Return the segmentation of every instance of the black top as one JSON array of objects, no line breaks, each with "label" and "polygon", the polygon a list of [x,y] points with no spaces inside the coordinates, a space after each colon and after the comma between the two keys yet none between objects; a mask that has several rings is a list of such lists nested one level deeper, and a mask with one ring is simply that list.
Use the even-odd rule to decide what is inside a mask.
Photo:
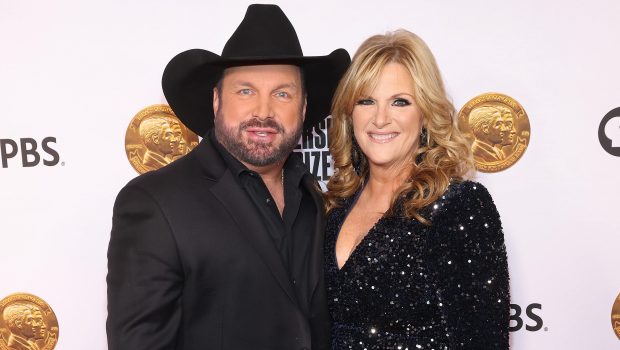
[{"label": "black top", "polygon": [[281,216],[273,198],[259,174],[249,169],[226,150],[224,146],[220,144],[211,129],[207,136],[223,159],[229,169],[238,183],[246,192],[259,213],[288,271],[298,297],[299,304],[303,311],[307,314],[309,296],[306,276],[308,271],[309,247],[312,239],[316,209],[311,196],[302,184],[302,178],[308,174],[306,167],[298,157],[291,154],[286,161],[283,167],[284,195],[285,206]]},{"label": "black top", "polygon": [[328,217],[325,244],[325,263],[328,300],[332,322],[332,349],[456,349],[495,350],[508,349],[509,295],[507,260],[500,218],[492,199],[487,190],[481,184],[467,181],[452,184],[440,199],[422,211],[423,216],[433,221],[431,226],[425,226],[416,220],[399,217],[382,217],[362,240],[342,267],[338,269],[335,254],[335,245],[340,228],[357,197],[346,199],[343,207],[333,210]]}]

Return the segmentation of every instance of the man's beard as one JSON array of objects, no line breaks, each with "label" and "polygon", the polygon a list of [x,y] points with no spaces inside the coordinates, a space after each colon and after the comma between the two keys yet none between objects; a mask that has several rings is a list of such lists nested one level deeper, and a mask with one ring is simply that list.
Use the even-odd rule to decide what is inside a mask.
[{"label": "man's beard", "polygon": [[[292,133],[287,133],[283,126],[279,123],[272,119],[260,120],[255,118],[241,123],[237,129],[224,125],[223,116],[218,113],[214,121],[215,127],[215,135],[218,141],[236,158],[241,161],[250,165],[260,167],[274,164],[285,160],[297,145],[301,136],[303,123],[298,123]],[[245,140],[243,135],[245,128],[256,127],[272,128],[283,136],[282,140],[279,145],[274,145],[274,142],[256,142],[252,140]]]}]

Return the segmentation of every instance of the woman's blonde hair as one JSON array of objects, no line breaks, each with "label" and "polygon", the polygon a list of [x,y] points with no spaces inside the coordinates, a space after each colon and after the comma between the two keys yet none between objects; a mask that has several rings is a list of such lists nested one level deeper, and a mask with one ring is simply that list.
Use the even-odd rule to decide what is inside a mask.
[{"label": "woman's blonde hair", "polygon": [[353,142],[352,111],[357,101],[374,89],[382,69],[389,63],[400,63],[410,74],[414,83],[414,98],[423,115],[422,123],[424,132],[417,150],[410,155],[411,171],[407,179],[394,194],[387,215],[395,215],[395,203],[398,198],[404,198],[403,208],[405,216],[429,224],[428,220],[420,215],[420,210],[437,200],[445,191],[452,180],[462,180],[473,168],[473,164],[470,141],[457,128],[454,107],[447,97],[442,79],[434,57],[424,41],[416,35],[408,31],[400,29],[383,35],[376,35],[369,38],[361,45],[353,58],[352,63],[340,82],[335,93],[332,105],[332,123],[329,133],[330,150],[334,164],[334,174],[327,185],[326,202],[327,212],[341,206],[343,199],[348,198],[358,191],[368,173],[368,167],[362,161],[362,168],[356,171],[353,165],[354,151]]}]

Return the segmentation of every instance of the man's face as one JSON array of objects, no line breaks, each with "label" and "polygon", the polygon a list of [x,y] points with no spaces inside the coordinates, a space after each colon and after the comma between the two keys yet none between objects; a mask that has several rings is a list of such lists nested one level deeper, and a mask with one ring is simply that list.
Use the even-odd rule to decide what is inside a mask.
[{"label": "man's face", "polygon": [[23,336],[29,339],[43,339],[46,334],[46,328],[41,311],[35,311],[33,312],[27,312],[25,317],[24,317],[21,329],[22,331],[22,336]]},{"label": "man's face", "polygon": [[173,129],[170,124],[166,123],[162,126],[159,139],[159,143],[157,145],[158,150],[160,154],[166,155],[175,152],[176,147],[178,142]]},{"label": "man's face", "polygon": [[490,122],[486,131],[488,141],[493,145],[501,143],[506,133],[505,130],[506,130],[504,118],[501,113],[502,112],[497,111],[491,115]]},{"label": "man's face", "polygon": [[514,119],[511,113],[505,113],[504,116],[504,128],[503,132],[502,145],[510,145],[514,143],[514,139],[516,134],[516,129],[514,125]]},{"label": "man's face", "polygon": [[173,124],[172,128],[175,141],[177,146],[173,149],[172,155],[181,155],[185,154],[186,149],[186,145],[184,139],[183,140],[183,135],[181,127],[179,124]]},{"label": "man's face", "polygon": [[224,73],[221,83],[221,91],[214,89],[215,132],[217,138],[227,150],[242,162],[255,166],[265,166],[285,160],[296,145],[301,135],[305,113],[306,101],[303,91],[299,68],[291,65],[257,65],[228,68]]}]

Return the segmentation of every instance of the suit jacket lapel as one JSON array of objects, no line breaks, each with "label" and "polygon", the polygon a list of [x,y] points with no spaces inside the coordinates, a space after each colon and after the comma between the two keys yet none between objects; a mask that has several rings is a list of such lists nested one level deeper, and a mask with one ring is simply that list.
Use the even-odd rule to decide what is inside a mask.
[{"label": "suit jacket lapel", "polygon": [[226,171],[217,182],[210,190],[213,194],[222,204],[228,212],[239,228],[240,232],[254,248],[258,254],[271,271],[274,277],[289,297],[297,304],[297,299],[289,276],[285,268],[280,255],[266,229],[256,209],[246,193],[237,183],[230,172]]},{"label": "suit jacket lapel", "polygon": [[312,197],[317,209],[317,214],[315,220],[315,230],[310,255],[309,281],[310,291],[310,302],[320,279],[323,278],[323,262],[324,258],[323,254],[324,236],[324,208],[323,199],[316,189],[316,180],[312,175],[308,174],[304,176],[303,181],[304,185]]}]

